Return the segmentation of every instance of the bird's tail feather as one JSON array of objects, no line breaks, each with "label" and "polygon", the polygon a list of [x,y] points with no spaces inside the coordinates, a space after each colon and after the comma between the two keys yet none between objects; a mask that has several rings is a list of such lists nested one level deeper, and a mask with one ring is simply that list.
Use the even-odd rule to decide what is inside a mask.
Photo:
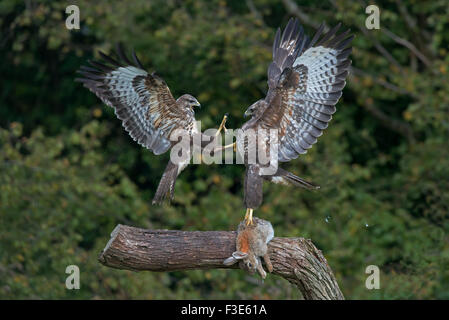
[{"label": "bird's tail feather", "polygon": [[169,201],[173,200],[174,195],[174,191],[176,179],[178,174],[178,166],[169,161],[160,181],[154,197],[151,204],[161,204],[166,198],[169,194]]},{"label": "bird's tail feather", "polygon": [[279,167],[277,172],[271,179],[272,182],[296,186],[311,190],[319,189],[321,187],[311,182],[309,182],[297,176],[290,172],[280,168]]}]

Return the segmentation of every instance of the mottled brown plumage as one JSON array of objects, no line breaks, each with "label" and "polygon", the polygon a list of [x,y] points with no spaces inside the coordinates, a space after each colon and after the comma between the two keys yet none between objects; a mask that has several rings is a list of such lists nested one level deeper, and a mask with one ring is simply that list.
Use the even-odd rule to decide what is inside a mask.
[{"label": "mottled brown plumage", "polygon": [[[123,52],[122,48],[118,45],[117,50],[118,60],[99,52],[105,63],[90,61],[90,66],[82,66],[79,72],[83,77],[75,80],[82,82],[84,86],[94,93],[106,104],[114,108],[116,116],[121,120],[124,128],[136,142],[158,155],[164,153],[172,147],[179,140],[174,140],[172,134],[178,129],[184,130],[183,132],[190,139],[199,132],[196,126],[194,108],[200,105],[196,98],[188,94],[182,95],[176,100],[172,95],[165,81],[159,76],[154,73],[150,74],[143,69],[142,65],[133,52],[133,59],[132,63]],[[153,203],[161,203],[168,193],[173,197],[174,187],[177,175],[188,165],[191,156],[187,156],[188,160],[178,163],[169,162],[158,186]]]},{"label": "mottled brown plumage", "polygon": [[[337,35],[340,24],[323,35],[324,25],[321,25],[311,40],[305,35],[297,20],[291,19],[282,35],[279,28],[273,44],[273,60],[268,69],[268,91],[266,97],[252,104],[245,112],[245,116],[251,115],[251,119],[242,126],[241,137],[245,137],[245,132],[254,132],[260,142],[263,130],[276,129],[278,134],[278,140],[263,139],[263,143],[257,146],[262,153],[275,158],[281,162],[286,162],[296,158],[301,154],[305,154],[317,141],[332,118],[332,114],[336,111],[335,106],[342,94],[351,61],[347,58],[352,50],[348,46],[354,37],[349,35],[349,30]],[[262,202],[262,179],[268,180],[275,183],[298,186],[310,189],[314,189],[319,187],[280,168],[275,172],[267,175],[262,173],[263,166],[256,156],[256,162],[251,163],[245,160],[247,167],[245,175],[244,203],[247,209],[256,209]],[[237,149],[244,155],[251,150],[244,138],[237,137]],[[277,148],[277,154],[269,154],[270,148],[275,144]]]}]

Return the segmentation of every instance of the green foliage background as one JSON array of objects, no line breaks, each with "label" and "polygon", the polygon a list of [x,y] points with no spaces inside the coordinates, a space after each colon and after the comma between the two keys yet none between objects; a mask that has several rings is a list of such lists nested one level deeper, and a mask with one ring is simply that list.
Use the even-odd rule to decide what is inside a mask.
[{"label": "green foliage background", "polygon": [[[271,47],[276,27],[285,25],[292,13],[284,4],[292,2],[311,20],[304,25],[309,35],[314,31],[310,24],[324,21],[331,27],[340,21],[356,34],[352,58],[354,69],[332,122],[319,142],[309,153],[283,167],[322,186],[318,193],[265,184],[264,204],[255,214],[272,222],[277,236],[311,238],[327,258],[347,299],[449,299],[449,293],[449,120],[449,57],[449,8],[446,1],[374,1],[381,9],[381,30],[365,30],[365,1],[230,1],[221,0],[205,1],[73,1],[81,11],[81,29],[69,31],[65,27],[67,1],[32,1],[4,0],[0,3],[0,250],[0,299],[23,299],[176,299],[294,299],[301,298],[296,288],[280,278],[270,276],[263,284],[238,271],[217,270],[162,273],[138,273],[109,269],[99,264],[96,259],[115,225],[121,223],[142,227],[190,230],[233,230],[243,216],[242,193],[243,167],[238,165],[192,165],[178,178],[173,206],[153,207],[150,202],[169,155],[156,157],[133,142],[109,108],[74,80],[75,71],[99,50],[110,52],[117,40],[134,49],[148,70],[157,70],[166,80],[175,96],[188,92],[196,96],[204,107],[196,113],[204,128],[216,127],[225,112],[230,112],[228,127],[237,129],[243,122],[242,115],[247,106],[264,95],[266,88],[266,70],[271,58]],[[65,290],[65,267],[72,264],[79,265],[81,272],[81,290]],[[365,268],[373,263],[381,269],[381,290],[367,290]],[[388,31],[407,41],[423,55],[424,59],[393,39]]]}]

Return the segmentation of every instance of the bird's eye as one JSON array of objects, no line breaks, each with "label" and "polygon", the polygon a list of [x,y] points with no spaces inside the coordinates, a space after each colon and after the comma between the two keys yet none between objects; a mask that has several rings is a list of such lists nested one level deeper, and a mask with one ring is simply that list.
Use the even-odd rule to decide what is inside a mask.
[{"label": "bird's eye", "polygon": [[250,263],[247,264],[248,268],[252,268],[252,264]]}]

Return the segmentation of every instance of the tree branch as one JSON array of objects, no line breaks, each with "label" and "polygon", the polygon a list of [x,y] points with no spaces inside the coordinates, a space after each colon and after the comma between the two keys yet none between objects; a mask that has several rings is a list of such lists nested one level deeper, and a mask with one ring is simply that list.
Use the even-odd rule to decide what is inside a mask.
[{"label": "tree branch", "polygon": [[[320,25],[320,23],[315,21],[308,16],[310,15],[308,15],[302,11],[300,9],[296,3],[294,1],[290,0],[283,0],[284,7],[288,13],[297,16],[303,24],[311,26],[317,30]],[[328,28],[326,24],[325,27],[324,32],[328,31],[329,28]]]},{"label": "tree branch", "polygon": [[380,42],[372,36],[371,35],[364,26],[359,26],[359,30],[372,42],[374,46],[377,50],[388,62],[392,64],[403,74],[405,74],[404,70],[402,66],[388,51]]},{"label": "tree branch", "polygon": [[392,39],[397,43],[402,45],[410,50],[417,57],[428,67],[431,63],[429,59],[422,53],[410,42],[409,41],[398,36],[386,28],[384,27],[380,30],[385,34]]},{"label": "tree branch", "polygon": [[392,118],[386,114],[379,108],[373,105],[363,104],[362,107],[366,109],[372,115],[379,120],[382,125],[406,138],[409,144],[413,144],[415,141],[415,137],[413,131],[411,127],[408,123]]},{"label": "tree branch", "polygon": [[252,0],[246,0],[246,4],[248,8],[255,18],[261,21],[264,26],[265,24],[262,14],[260,13]]},{"label": "tree branch", "polygon": [[[99,262],[108,267],[138,271],[166,271],[223,268],[238,268],[238,265],[226,266],[222,262],[235,251],[235,245],[236,231],[186,231],[164,230],[148,230],[122,225],[118,225],[111,234],[111,238],[99,257]],[[314,246],[311,241],[303,238],[276,238],[270,241],[268,251],[274,269],[272,274],[280,276],[297,286],[305,299],[316,299],[341,300],[345,298],[339,288],[335,278],[321,251]]]},{"label": "tree branch", "polygon": [[418,27],[416,19],[410,15],[408,11],[406,6],[403,4],[401,0],[396,0],[397,8],[398,6],[399,11],[406,22],[406,23],[411,31],[412,30],[416,35],[416,33],[422,36],[422,37],[426,42],[430,42],[432,37],[429,33],[422,28]]},{"label": "tree branch", "polygon": [[385,88],[400,94],[412,96],[412,97],[417,98],[416,94],[405,89],[406,88],[398,87],[398,86],[384,80],[367,72],[353,66],[350,66],[350,73],[359,76],[364,77],[368,77],[374,81],[376,83],[384,87]]}]

